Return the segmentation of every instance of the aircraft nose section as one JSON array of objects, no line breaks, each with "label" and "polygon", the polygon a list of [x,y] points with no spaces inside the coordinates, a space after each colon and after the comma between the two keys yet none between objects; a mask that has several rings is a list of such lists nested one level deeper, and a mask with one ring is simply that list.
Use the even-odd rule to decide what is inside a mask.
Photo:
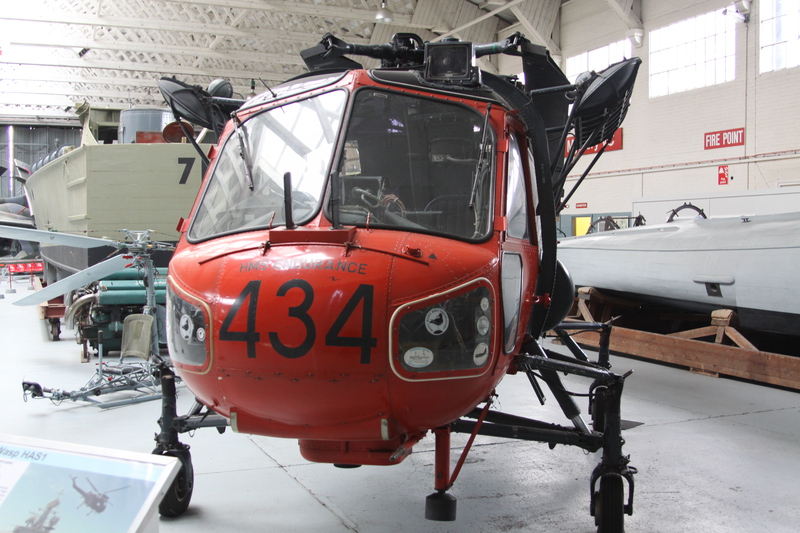
[{"label": "aircraft nose section", "polygon": [[181,280],[192,274],[192,263],[174,262],[170,296],[179,296],[181,312],[170,312],[170,339],[184,351],[170,354],[183,379],[201,401],[230,420],[239,431],[266,435],[295,437],[327,435],[331,427],[343,427],[358,438],[382,439],[390,409],[387,383],[386,284],[392,257],[334,244],[293,245],[285,246],[274,245],[266,252],[257,249],[225,256],[216,261],[213,274],[206,268],[201,279],[186,279],[186,285],[193,288],[205,285],[202,295],[181,289]]},{"label": "aircraft nose section", "polygon": [[[172,358],[183,379],[198,399],[217,413],[230,418],[236,431],[272,436],[319,440],[342,437],[346,440],[381,441],[446,423],[486,396],[481,376],[488,375],[497,357],[494,329],[496,292],[490,278],[497,261],[488,251],[468,246],[396,232],[350,233],[346,242],[318,242],[327,237],[326,231],[284,232],[280,238],[266,242],[254,235],[236,242],[239,252],[230,252],[231,243],[182,255],[171,262],[169,327]],[[427,400],[432,393],[440,408],[433,413]]]}]

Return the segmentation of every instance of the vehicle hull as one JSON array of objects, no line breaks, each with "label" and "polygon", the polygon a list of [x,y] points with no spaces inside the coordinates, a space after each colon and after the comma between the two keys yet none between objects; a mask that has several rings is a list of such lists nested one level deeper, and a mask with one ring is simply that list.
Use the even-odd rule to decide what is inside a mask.
[{"label": "vehicle hull", "polygon": [[775,215],[676,220],[670,223],[603,232],[584,236],[561,239],[558,250],[559,258],[567,267],[577,286],[588,286],[632,295],[636,297],[685,309],[706,312],[716,309],[727,308],[738,310],[741,327],[767,332],[794,335],[800,334],[800,303],[791,290],[796,279],[796,266],[800,261],[800,212]]},{"label": "vehicle hull", "polygon": [[[168,242],[176,242],[178,238],[176,227],[181,217],[187,217],[190,212],[202,179],[200,157],[190,144],[143,144],[84,145],[53,160],[32,174],[26,183],[26,192],[37,229],[112,239],[124,239],[119,230],[153,230],[153,238]],[[112,252],[113,248],[82,249],[60,246],[41,246],[41,255],[51,270],[48,281],[54,281],[98,263]],[[166,266],[170,254],[157,253],[155,258],[158,266]]]}]

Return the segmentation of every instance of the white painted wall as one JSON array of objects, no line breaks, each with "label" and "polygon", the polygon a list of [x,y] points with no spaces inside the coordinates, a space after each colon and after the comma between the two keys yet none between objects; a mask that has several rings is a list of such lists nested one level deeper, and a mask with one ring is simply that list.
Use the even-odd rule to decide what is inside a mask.
[{"label": "white painted wall", "polygon": [[[652,99],[648,95],[648,48],[650,31],[690,17],[728,6],[733,0],[641,0],[641,15],[645,32],[643,45],[633,52],[643,60],[628,115],[623,125],[623,150],[606,153],[572,199],[564,214],[586,216],[593,213],[630,212],[633,200],[645,197],[676,197],[676,207],[681,204],[680,198],[711,197],[755,189],[776,189],[790,185],[800,186],[800,104],[796,93],[800,83],[800,67],[759,74],[759,25],[758,2],[752,2],[750,23],[737,23],[737,49],[736,80],[727,83]],[[563,59],[623,39],[628,29],[603,0],[573,0],[563,4],[560,15],[560,42]],[[745,146],[704,150],[704,133],[745,127]],[[718,185],[717,173],[719,165],[728,165],[731,178],[727,185]],[[588,203],[586,210],[573,208],[578,203]],[[753,214],[759,205],[753,203]]]}]

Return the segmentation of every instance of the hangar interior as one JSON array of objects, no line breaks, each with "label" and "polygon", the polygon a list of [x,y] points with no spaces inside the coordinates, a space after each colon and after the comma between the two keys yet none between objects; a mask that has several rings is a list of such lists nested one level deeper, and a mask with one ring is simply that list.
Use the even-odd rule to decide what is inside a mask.
[{"label": "hangar interior", "polygon": [[[40,131],[42,127],[79,128],[75,110],[82,104],[97,108],[164,108],[153,79],[173,75],[186,82],[206,86],[217,77],[229,79],[239,95],[258,93],[304,70],[298,52],[329,31],[356,44],[388,43],[395,32],[415,32],[426,41],[456,36],[474,42],[495,42],[519,30],[535,43],[545,45],[569,77],[632,56],[642,58],[642,70],[632,100],[634,109],[619,135],[618,145],[609,148],[562,213],[560,228],[566,235],[582,234],[590,222],[607,215],[635,217],[634,201],[661,199],[678,204],[643,213],[649,223],[659,223],[686,198],[708,207],[709,198],[762,189],[788,190],[798,184],[798,147],[794,127],[800,112],[786,96],[798,82],[795,5],[789,1],[742,1],[556,0],[496,2],[457,0],[387,1],[394,20],[387,24],[375,24],[376,1],[289,2],[137,0],[133,2],[47,0],[8,6],[1,15],[2,34],[0,125],[7,126],[0,142],[0,155],[8,161],[9,125],[37,126],[36,131],[14,130],[15,157],[31,165],[59,146],[79,143],[76,130]],[[482,69],[514,75],[519,67],[514,57],[479,59]],[[11,179],[2,181],[3,195],[13,196],[21,190]]]},{"label": "hangar interior", "polygon": [[[789,4],[750,1],[746,21],[737,10],[741,4],[725,2],[645,2],[641,3],[644,34],[640,48],[634,43],[633,53],[641,58],[648,74],[638,81],[633,104],[641,111],[625,123],[621,150],[605,154],[563,215],[596,217],[600,213],[640,214],[631,210],[631,202],[641,198],[674,200],[676,205],[644,214],[649,223],[665,223],[668,211],[687,201],[762,189],[779,189],[785,193],[797,184],[798,165],[797,140],[791,130],[798,111],[784,101],[784,90],[798,82],[797,53],[792,51],[791,37],[777,29],[775,14]],[[601,2],[566,2],[561,11],[561,36],[565,58],[588,52],[615,42],[629,31],[602,8]],[[672,43],[661,41],[659,36],[671,35]],[[727,13],[719,17],[708,17],[710,12]],[[741,213],[722,211],[715,215],[732,215]]]},{"label": "hangar interior", "polygon": [[[689,201],[709,216],[747,216],[797,212],[800,189],[800,107],[793,102],[794,88],[800,85],[800,3],[783,0],[66,0],[32,0],[5,5],[0,12],[0,152],[1,198],[24,196],[21,172],[85,142],[90,129],[95,144],[122,144],[121,114],[167,107],[155,80],[167,76],[204,88],[220,77],[231,81],[234,98],[251,99],[308,70],[299,55],[329,33],[355,45],[379,45],[406,31],[438,43],[452,38],[479,43],[498,42],[520,32],[534,44],[544,46],[572,83],[585,71],[599,71],[623,59],[638,57],[642,60],[626,120],[594,167],[589,156],[569,173],[566,189],[581,181],[556,220],[559,236],[568,237],[605,229],[596,222],[609,216],[623,229],[641,214],[650,225],[664,222],[672,210]],[[187,440],[196,458],[194,502],[184,516],[150,520],[147,531],[436,531],[595,531],[587,512],[586,476],[598,454],[479,436],[456,491],[460,499],[458,523],[425,521],[423,498],[432,488],[430,469],[437,460],[431,436],[420,442],[405,464],[387,469],[371,466],[350,470],[304,461],[294,441],[203,429]],[[622,407],[626,446],[638,468],[636,513],[626,519],[627,531],[795,531],[800,517],[795,495],[800,463],[796,451],[800,435],[800,402],[796,387],[772,380],[772,386],[745,380],[717,379],[675,367],[614,355],[614,370],[635,370]],[[20,381],[31,379],[70,390],[79,388],[93,370],[75,362],[93,349],[75,331],[53,331],[35,310],[10,307],[25,294],[29,279],[4,271],[0,277],[0,288],[10,287],[0,304],[0,328],[6,365],[0,390],[11,414],[2,433],[148,453],[158,414],[157,401],[104,409],[88,403],[32,401],[20,406]],[[171,208],[189,215],[195,196],[178,187],[151,202],[157,231],[177,239]],[[70,216],[76,233],[96,223],[98,232],[109,232],[130,214],[110,203],[91,220],[83,213]],[[538,408],[524,379],[505,379],[498,390],[503,401]],[[494,55],[478,58],[478,66],[487,73],[522,76],[517,58]],[[201,186],[201,166],[188,164],[186,152],[168,152],[180,162],[181,185]],[[20,518],[0,515],[0,532],[40,515],[47,502],[38,502]],[[154,161],[138,161],[134,168],[119,160],[99,169],[154,174]],[[192,407],[192,394],[182,386],[177,393],[182,410]],[[453,449],[468,447],[466,436],[453,437]],[[718,281],[702,281],[704,291],[720,290]],[[567,386],[583,386],[587,380],[570,375]],[[72,196],[63,198],[64,209],[76,208]],[[63,489],[73,498],[77,479]],[[550,350],[565,350],[557,341],[547,341]],[[378,66],[378,59],[363,59],[366,68]],[[76,194],[82,185],[75,179],[69,185]],[[543,409],[559,414],[552,400]],[[148,195],[146,186],[128,194]],[[389,157],[375,163],[399,165]],[[58,173],[80,172],[65,165]],[[362,147],[371,139],[365,126]],[[468,123],[472,135],[481,125]]]}]

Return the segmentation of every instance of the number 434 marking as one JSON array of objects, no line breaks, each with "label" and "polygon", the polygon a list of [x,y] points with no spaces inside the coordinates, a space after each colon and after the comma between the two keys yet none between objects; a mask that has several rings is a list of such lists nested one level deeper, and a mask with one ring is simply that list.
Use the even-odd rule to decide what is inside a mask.
[{"label": "number 434 marking", "polygon": [[[377,347],[377,339],[372,336],[372,327],[374,286],[361,284],[346,303],[325,336],[325,346],[361,348],[360,364],[369,364],[372,348]],[[257,318],[258,300],[261,284],[261,279],[248,282],[237,298],[222,323],[219,338],[223,341],[238,341],[247,343],[247,357],[256,358],[256,346],[261,340],[261,335],[256,328],[258,322]],[[301,279],[289,280],[279,287],[276,296],[285,297],[290,290],[301,291],[304,295],[302,302],[288,309],[288,317],[298,320],[306,332],[303,340],[298,346],[288,346],[282,342],[278,332],[268,332],[268,339],[277,353],[286,358],[294,359],[306,355],[311,349],[316,339],[316,326],[313,319],[308,313],[314,301],[314,290],[310,283]],[[361,336],[341,336],[342,330],[362,301],[361,326]],[[231,331],[231,326],[235,318],[246,304],[246,331]]]}]

